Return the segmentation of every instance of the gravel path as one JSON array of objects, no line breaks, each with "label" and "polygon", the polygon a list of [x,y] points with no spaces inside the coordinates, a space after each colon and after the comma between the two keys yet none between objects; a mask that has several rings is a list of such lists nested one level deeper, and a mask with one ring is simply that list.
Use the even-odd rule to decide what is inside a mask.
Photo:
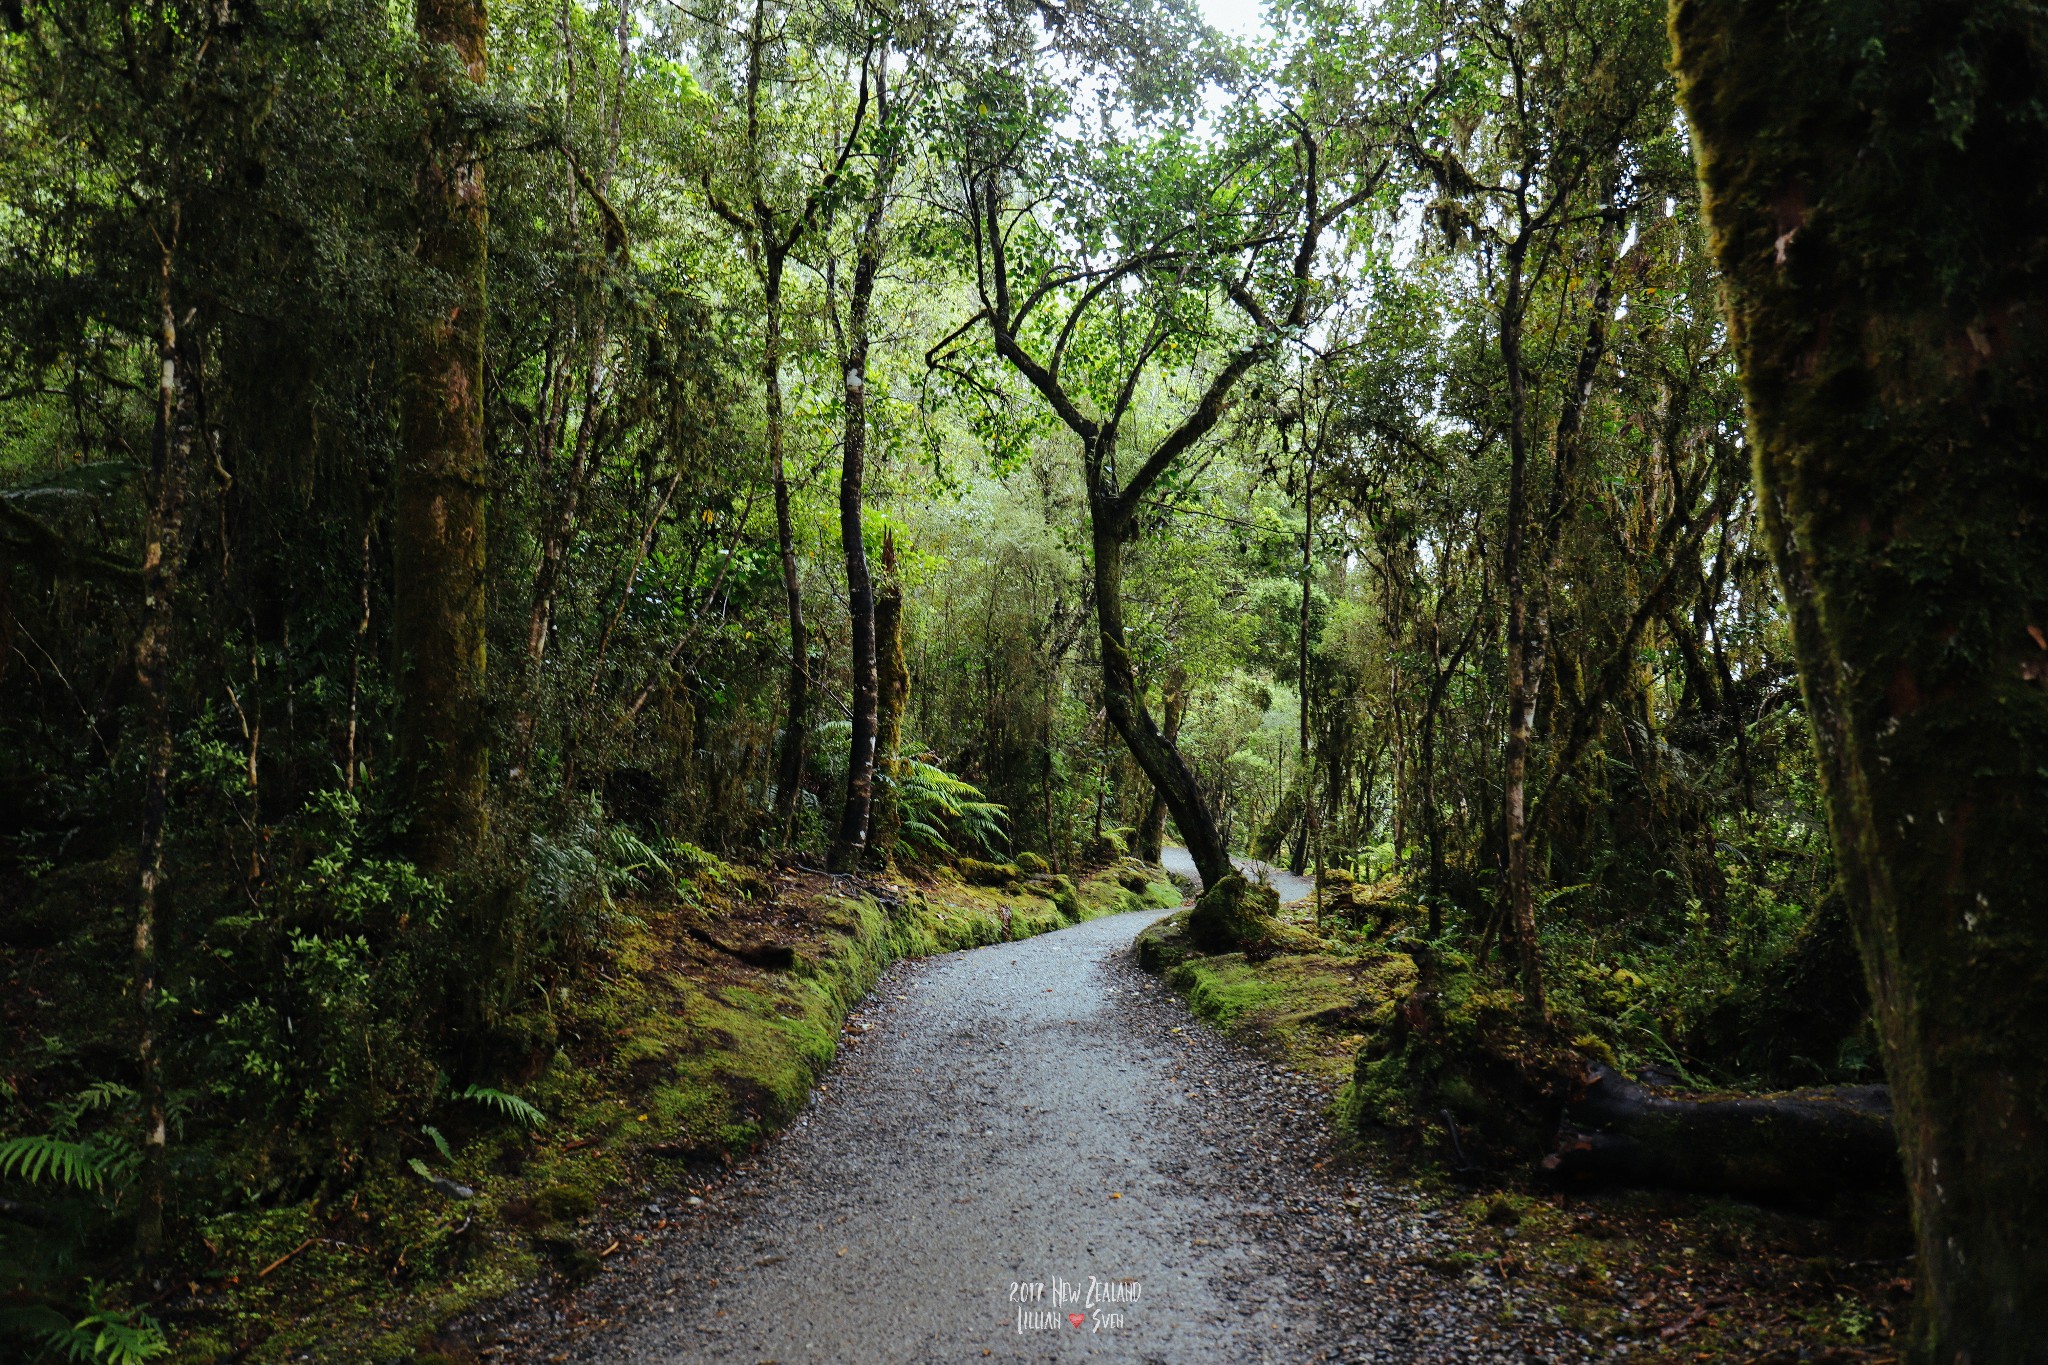
[{"label": "gravel path", "polygon": [[[1283,905],[1307,898],[1314,890],[1312,879],[1292,874],[1286,869],[1246,857],[1233,855],[1232,861],[1240,871],[1255,882],[1263,880],[1273,885]],[[1162,864],[1167,871],[1188,877],[1199,886],[1201,881],[1190,853],[1183,847],[1167,847],[1162,852]]]},{"label": "gravel path", "polygon": [[1102,1360],[1144,1362],[1525,1361],[1498,1284],[1438,1273],[1416,1263],[1449,1242],[1410,1194],[1334,1144],[1318,1091],[1199,1026],[1167,988],[1135,967],[1128,944],[1156,912],[1112,916],[1038,938],[898,965],[848,1023],[849,1046],[803,1119],[696,1205],[664,1200],[604,1234],[630,1248],[581,1296],[508,1303],[503,1321],[471,1321],[494,1359],[563,1362],[885,1362]]}]

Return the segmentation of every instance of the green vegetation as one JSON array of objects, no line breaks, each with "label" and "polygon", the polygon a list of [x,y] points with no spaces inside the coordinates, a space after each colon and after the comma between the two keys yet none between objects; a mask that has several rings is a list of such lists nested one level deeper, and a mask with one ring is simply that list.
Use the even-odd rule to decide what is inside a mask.
[{"label": "green vegetation", "polygon": [[[2048,732],[2039,460],[2040,12],[2008,0],[1757,6],[1652,0],[1274,0],[1257,42],[1215,32],[1185,0],[937,7],[883,0],[149,0],[8,0],[0,17],[0,1114],[0,1291],[44,1358],[200,1357],[273,1335],[294,1276],[399,1285],[394,1334],[550,1261],[580,1275],[591,1253],[559,1230],[663,1142],[681,1164],[750,1143],[800,1106],[846,1010],[883,962],[1172,898],[1140,860],[1182,843],[1212,889],[1146,949],[1203,1008],[1351,1079],[1350,1111],[1497,1161],[1526,1148],[1589,1060],[1709,1086],[1895,1081],[1922,1244],[1923,1358],[2011,1359],[2041,1337],[2041,1048],[2034,825]],[[1229,872],[1245,851],[1317,880],[1306,911]]]}]

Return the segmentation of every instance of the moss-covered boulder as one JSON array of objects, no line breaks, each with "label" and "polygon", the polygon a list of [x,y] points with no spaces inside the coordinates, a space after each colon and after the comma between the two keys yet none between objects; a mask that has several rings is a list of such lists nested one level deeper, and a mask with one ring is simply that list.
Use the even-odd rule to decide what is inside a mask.
[{"label": "moss-covered boulder", "polygon": [[969,885],[988,886],[1006,886],[1018,881],[1022,874],[1019,863],[992,863],[969,857],[961,857],[957,864],[960,875]]},{"label": "moss-covered boulder", "polygon": [[1266,941],[1274,932],[1279,903],[1277,893],[1271,886],[1253,885],[1235,871],[1221,879],[1200,896],[1187,920],[1187,933],[1194,946],[1206,952],[1234,951]]},{"label": "moss-covered boulder", "polygon": [[1051,874],[1052,868],[1048,861],[1038,853],[1027,851],[1015,855],[1015,866],[1021,873],[1033,876]]}]

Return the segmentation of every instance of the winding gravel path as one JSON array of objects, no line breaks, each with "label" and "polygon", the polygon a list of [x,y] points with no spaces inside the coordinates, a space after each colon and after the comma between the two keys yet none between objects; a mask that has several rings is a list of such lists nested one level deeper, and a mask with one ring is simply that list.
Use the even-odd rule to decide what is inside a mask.
[{"label": "winding gravel path", "polygon": [[472,1323],[501,1342],[491,1358],[559,1362],[843,1362],[1036,1361],[1233,1362],[1530,1360],[1503,1321],[1501,1287],[1439,1274],[1415,1263],[1447,1240],[1409,1194],[1333,1143],[1319,1091],[1199,1026],[1176,997],[1136,967],[1128,946],[1150,912],[1109,917],[1034,939],[898,965],[847,1025],[850,1044],[804,1118],[696,1206],[660,1202],[608,1234],[635,1248],[579,1297],[508,1304],[505,1321]]},{"label": "winding gravel path", "polygon": [[[1312,880],[1292,873],[1286,869],[1246,857],[1233,855],[1232,861],[1239,870],[1255,882],[1264,880],[1274,887],[1283,905],[1307,898],[1314,890]],[[1202,883],[1191,855],[1185,848],[1176,846],[1163,849],[1161,863],[1167,871],[1189,877],[1198,887]]]}]

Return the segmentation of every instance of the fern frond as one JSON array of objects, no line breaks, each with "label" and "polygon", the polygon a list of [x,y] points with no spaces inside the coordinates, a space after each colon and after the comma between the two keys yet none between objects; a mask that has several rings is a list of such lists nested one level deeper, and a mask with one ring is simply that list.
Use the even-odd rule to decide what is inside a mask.
[{"label": "fern frond", "polygon": [[547,1121],[542,1111],[528,1101],[506,1092],[472,1084],[454,1098],[470,1100],[497,1109],[505,1115],[533,1129],[544,1127]]},{"label": "fern frond", "polygon": [[422,1124],[422,1131],[428,1136],[444,1159],[452,1163],[454,1159],[453,1154],[448,1143],[442,1133],[435,1126]]},{"label": "fern frond", "polygon": [[107,1164],[105,1156],[86,1143],[66,1141],[47,1135],[30,1135],[16,1138],[0,1144],[0,1176],[14,1176],[34,1185],[48,1180],[82,1189],[98,1190],[104,1186]]}]

